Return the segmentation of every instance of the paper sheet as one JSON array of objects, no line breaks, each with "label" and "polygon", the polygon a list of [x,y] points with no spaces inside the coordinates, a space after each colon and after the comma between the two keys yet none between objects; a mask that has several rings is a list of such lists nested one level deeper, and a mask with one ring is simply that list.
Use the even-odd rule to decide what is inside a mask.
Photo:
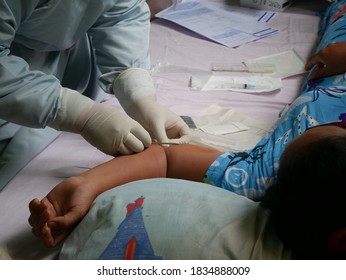
[{"label": "paper sheet", "polygon": [[216,122],[218,123],[213,123],[201,126],[199,128],[203,131],[210,134],[217,135],[221,135],[243,131],[249,130],[250,129],[246,125],[241,122]]},{"label": "paper sheet", "polygon": [[221,123],[219,124],[231,123],[242,124],[245,129],[240,131],[221,135],[215,135],[211,133],[206,133],[199,129],[192,130],[192,143],[203,145],[215,148],[221,151],[243,151],[254,147],[270,129],[271,125],[265,123],[254,119],[230,109],[223,108],[216,104],[213,104],[198,116],[192,118],[198,127],[208,126],[206,125]]},{"label": "paper sheet", "polygon": [[243,44],[264,38],[272,35],[279,31],[266,25],[277,14],[273,12],[260,11],[252,9],[235,6],[202,3],[195,1],[185,1],[176,4],[166,9],[155,15],[156,17],[165,19],[173,22],[202,35],[214,41],[229,47],[237,47]]},{"label": "paper sheet", "polygon": [[259,65],[264,64],[270,64],[275,66],[275,72],[271,74],[266,74],[269,76],[283,79],[292,76],[304,73],[305,71],[304,66],[305,68],[305,62],[298,54],[294,49],[283,52],[274,54],[273,55],[265,56],[253,59],[245,60],[244,63],[247,66],[251,66],[259,64]]}]

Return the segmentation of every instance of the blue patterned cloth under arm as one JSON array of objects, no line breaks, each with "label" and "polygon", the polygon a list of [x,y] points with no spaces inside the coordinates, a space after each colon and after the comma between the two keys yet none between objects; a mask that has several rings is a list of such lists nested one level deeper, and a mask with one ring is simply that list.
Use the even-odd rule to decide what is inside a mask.
[{"label": "blue patterned cloth under arm", "polygon": [[[300,135],[307,129],[314,126],[338,121],[341,114],[346,112],[346,78],[345,74],[342,74],[316,80],[307,79],[300,96],[291,104],[286,112],[272,129],[270,133],[266,136],[252,149],[242,152],[229,152],[224,154],[217,158],[207,171],[204,182],[223,188],[257,201],[262,199],[267,188],[272,184],[275,179],[279,165],[279,160],[288,143]],[[317,49],[323,48],[330,43],[342,41],[346,41],[346,18],[345,14],[346,6],[346,0],[333,3],[327,10],[321,29],[325,32]]]}]

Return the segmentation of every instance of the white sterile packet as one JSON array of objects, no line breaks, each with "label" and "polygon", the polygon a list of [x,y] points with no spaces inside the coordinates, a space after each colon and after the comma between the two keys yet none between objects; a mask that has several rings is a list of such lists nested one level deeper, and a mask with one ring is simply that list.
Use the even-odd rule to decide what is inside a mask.
[{"label": "white sterile packet", "polygon": [[221,135],[238,132],[243,131],[251,129],[250,128],[241,122],[215,122],[217,123],[212,123],[198,127],[203,131],[214,135]]},{"label": "white sterile packet", "polygon": [[304,73],[306,72],[305,68],[305,62],[298,54],[294,49],[274,54],[253,59],[248,59],[243,62],[246,67],[254,67],[257,65],[267,64],[275,66],[275,71],[272,73],[265,74],[271,77],[274,77],[283,79],[292,76]]},{"label": "white sterile packet", "polygon": [[255,93],[268,92],[280,89],[282,87],[282,83],[281,78],[277,78],[266,76],[246,76],[242,77],[222,75],[214,75],[208,76],[196,74],[191,77],[191,88],[195,90],[208,91],[218,91],[223,90],[234,91],[248,93]]}]

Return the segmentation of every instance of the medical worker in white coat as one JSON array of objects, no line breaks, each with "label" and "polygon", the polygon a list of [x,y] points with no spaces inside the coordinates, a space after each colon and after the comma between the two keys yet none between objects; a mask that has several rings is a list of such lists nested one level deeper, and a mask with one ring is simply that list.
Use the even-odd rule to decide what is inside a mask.
[{"label": "medical worker in white coat", "polygon": [[[149,42],[150,12],[145,0],[0,0],[0,178],[0,190],[18,170],[57,136],[57,131],[66,131],[80,134],[90,143],[105,153],[111,155],[139,152],[149,146],[154,138],[159,142],[188,142],[189,131],[181,118],[156,102],[153,82],[149,72]],[[126,113],[93,100],[102,100],[101,92],[114,93]]]}]

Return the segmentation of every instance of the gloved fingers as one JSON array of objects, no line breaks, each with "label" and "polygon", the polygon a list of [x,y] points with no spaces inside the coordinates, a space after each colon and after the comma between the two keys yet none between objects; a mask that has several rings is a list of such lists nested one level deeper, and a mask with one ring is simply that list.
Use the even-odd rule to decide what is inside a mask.
[{"label": "gloved fingers", "polygon": [[118,149],[119,153],[122,155],[128,155],[133,154],[133,151],[124,144],[121,144]]},{"label": "gloved fingers", "polygon": [[186,134],[184,135],[178,139],[174,139],[170,140],[174,142],[174,143],[181,144],[186,144],[190,142],[191,140],[191,134]]},{"label": "gloved fingers", "polygon": [[[155,138],[155,142],[161,144],[165,146],[169,146],[169,144],[185,144],[190,142],[191,138],[191,130],[187,127],[185,123],[184,122],[182,123],[178,123],[174,125],[174,126],[167,130],[167,135],[164,128],[160,129],[161,128],[156,128],[156,132],[157,130],[158,132]],[[170,138],[170,136],[174,137],[181,136],[178,138]]]},{"label": "gloved fingers", "polygon": [[190,142],[191,136],[191,131],[184,121],[180,120],[167,129],[167,134],[168,138],[176,142],[177,143],[181,144]]},{"label": "gloved fingers", "polygon": [[[179,134],[181,137],[180,136],[181,141],[184,141],[184,143],[188,143],[190,141],[191,137],[191,130],[184,121],[183,123],[182,121],[182,125],[181,123]],[[188,142],[185,142],[186,141]]]},{"label": "gloved fingers", "polygon": [[130,132],[124,140],[124,144],[122,148],[123,151],[130,151],[130,153],[136,152],[135,153],[143,151],[145,148],[145,147],[142,142],[136,136],[131,133]]},{"label": "gloved fingers", "polygon": [[163,143],[167,143],[169,142],[169,138],[167,137],[166,132],[164,126],[156,126],[154,129],[153,127],[152,136],[154,140],[155,138],[155,142],[160,144]]},{"label": "gloved fingers", "polygon": [[167,139],[166,141],[158,142],[157,140],[157,143],[168,147],[168,146],[172,144],[173,145],[186,144],[190,142],[191,140],[191,136],[189,135],[185,135],[179,138],[171,139]]},{"label": "gloved fingers", "polygon": [[131,134],[139,140],[142,144],[146,148],[150,146],[152,142],[151,139],[151,137],[148,131],[147,131],[140,125],[139,124],[137,128],[137,126],[132,128],[131,130]]}]

